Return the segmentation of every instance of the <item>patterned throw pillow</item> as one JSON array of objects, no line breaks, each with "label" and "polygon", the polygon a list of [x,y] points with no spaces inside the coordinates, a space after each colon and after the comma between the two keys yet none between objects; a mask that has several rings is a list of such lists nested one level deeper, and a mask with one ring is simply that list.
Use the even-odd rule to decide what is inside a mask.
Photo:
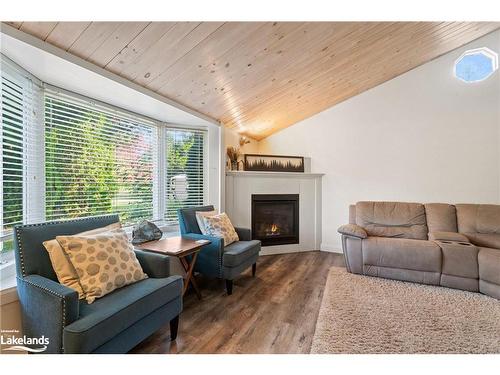
[{"label": "patterned throw pillow", "polygon": [[80,283],[83,289],[87,303],[91,304],[95,300],[121,287],[148,278],[138,261],[126,234],[122,229],[92,235],[58,236],[56,238],[68,255],[79,277]]},{"label": "patterned throw pillow", "polygon": [[[85,299],[85,294],[81,286],[77,273],[70,260],[69,257],[65,252],[57,240],[53,239],[48,241],[42,242],[47,251],[52,265],[58,279],[59,283],[77,291],[79,295],[79,299]],[[104,227],[99,228],[79,233],[77,235],[88,235],[101,233],[121,228],[121,223],[117,222]]]},{"label": "patterned throw pillow", "polygon": [[224,245],[226,246],[236,241],[239,241],[239,238],[229,218],[226,213],[222,213],[218,215],[208,216],[202,217],[207,235],[214,237],[224,238]]},{"label": "patterned throw pillow", "polygon": [[196,220],[200,229],[201,233],[204,235],[208,235],[207,231],[205,227],[205,224],[203,220],[203,217],[207,217],[217,215],[217,210],[214,210],[210,211],[196,211],[195,214]]}]

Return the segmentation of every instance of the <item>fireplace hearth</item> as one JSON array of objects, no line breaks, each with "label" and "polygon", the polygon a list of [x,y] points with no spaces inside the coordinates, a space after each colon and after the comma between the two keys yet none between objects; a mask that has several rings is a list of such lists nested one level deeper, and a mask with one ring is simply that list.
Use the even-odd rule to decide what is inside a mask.
[{"label": "fireplace hearth", "polygon": [[263,246],[268,246],[290,244],[299,244],[299,194],[252,194],[252,235],[254,239],[261,240]]}]

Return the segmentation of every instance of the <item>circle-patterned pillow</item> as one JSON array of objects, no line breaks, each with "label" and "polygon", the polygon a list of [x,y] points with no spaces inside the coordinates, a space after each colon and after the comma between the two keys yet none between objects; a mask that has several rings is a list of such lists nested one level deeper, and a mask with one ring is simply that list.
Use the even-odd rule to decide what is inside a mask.
[{"label": "circle-patterned pillow", "polygon": [[208,216],[202,216],[202,218],[207,235],[215,237],[219,237],[224,239],[224,245],[226,246],[236,241],[239,241],[239,238],[229,218],[226,213],[222,213],[218,215]]},{"label": "circle-patterned pillow", "polygon": [[57,236],[57,240],[68,256],[76,271],[85,294],[87,303],[91,303],[95,300],[121,287],[148,278],[136,257],[127,235],[122,229],[91,235]]}]

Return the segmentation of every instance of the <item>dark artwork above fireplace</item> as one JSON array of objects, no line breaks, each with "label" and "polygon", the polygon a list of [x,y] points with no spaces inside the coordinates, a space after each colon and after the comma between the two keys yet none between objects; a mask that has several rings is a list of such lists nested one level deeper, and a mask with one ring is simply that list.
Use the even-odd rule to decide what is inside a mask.
[{"label": "dark artwork above fireplace", "polygon": [[253,239],[257,239],[262,241],[262,246],[268,246],[299,243],[299,194],[252,194],[252,233]]}]

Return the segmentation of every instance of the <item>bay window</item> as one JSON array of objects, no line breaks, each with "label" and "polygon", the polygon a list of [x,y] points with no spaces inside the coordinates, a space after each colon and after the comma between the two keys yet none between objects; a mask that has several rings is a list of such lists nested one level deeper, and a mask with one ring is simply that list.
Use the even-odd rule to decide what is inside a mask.
[{"label": "bay window", "polygon": [[124,225],[132,225],[143,219],[158,221],[167,224],[177,224],[177,209],[206,203],[207,177],[206,150],[207,134],[205,129],[174,126],[66,91],[42,83],[2,55],[1,130],[1,181],[2,199],[0,209],[1,240],[0,245],[4,255],[12,248],[11,234],[14,225],[118,213]]},{"label": "bay window", "polygon": [[45,215],[47,220],[92,216],[118,212],[123,224],[130,224],[142,219],[153,219],[154,175],[158,173],[156,166],[157,155],[156,150],[157,128],[154,123],[136,116],[127,116],[123,113],[113,112],[104,107],[62,94],[46,92],[45,99]]},{"label": "bay window", "polygon": [[206,178],[205,174],[206,170],[204,153],[206,140],[205,133],[201,131],[185,129],[168,129],[165,130],[167,159],[166,164],[166,201],[165,220],[169,222],[175,222],[177,219],[177,210],[182,207],[193,207],[203,205],[205,201],[206,187]]}]

